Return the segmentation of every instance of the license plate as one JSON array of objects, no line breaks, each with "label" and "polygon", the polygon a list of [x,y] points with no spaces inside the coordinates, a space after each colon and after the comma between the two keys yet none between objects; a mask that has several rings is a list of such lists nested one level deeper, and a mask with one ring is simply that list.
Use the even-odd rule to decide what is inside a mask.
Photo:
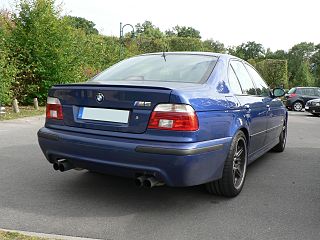
[{"label": "license plate", "polygon": [[128,123],[129,115],[129,111],[125,110],[108,109],[100,108],[94,108],[82,107],[79,109],[78,118],[81,119],[88,120],[103,121],[107,122],[124,123]]},{"label": "license plate", "polygon": [[305,106],[305,109],[309,109],[309,106]]}]

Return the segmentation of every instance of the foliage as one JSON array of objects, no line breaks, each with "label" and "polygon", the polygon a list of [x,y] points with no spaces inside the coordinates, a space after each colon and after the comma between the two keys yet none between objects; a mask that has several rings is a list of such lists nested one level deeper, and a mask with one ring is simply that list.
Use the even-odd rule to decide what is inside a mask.
[{"label": "foliage", "polygon": [[316,86],[320,87],[320,44],[319,44],[315,46],[315,51],[312,56],[311,59],[311,71],[314,77],[315,81],[315,86]]},{"label": "foliage", "polygon": [[144,23],[140,24],[141,23],[136,24],[135,28],[136,30],[136,34],[137,36],[141,36],[149,38],[162,38],[164,35],[159,28],[154,25],[153,25],[151,21],[145,21]]},{"label": "foliage", "polygon": [[304,60],[300,65],[296,73],[293,84],[295,86],[314,86],[315,84],[314,78],[313,77],[310,71],[310,65],[308,61]]},{"label": "foliage", "polygon": [[0,104],[8,104],[11,102],[13,95],[13,91],[11,88],[17,70],[13,60],[10,56],[10,53],[8,47],[8,41],[11,33],[8,28],[11,26],[12,22],[11,22],[9,13],[3,10],[0,14],[0,70]]},{"label": "foliage", "polygon": [[203,51],[203,48],[201,40],[197,38],[173,37],[171,37],[167,39],[167,40],[169,48],[169,51]]},{"label": "foliage", "polygon": [[270,59],[287,60],[288,58],[288,53],[286,51],[282,50],[278,50],[274,52],[273,52],[269,49],[267,49],[265,56],[266,59]]},{"label": "foliage", "polygon": [[93,22],[81,17],[69,16],[64,16],[65,20],[68,21],[69,25],[77,29],[81,29],[87,34],[99,34],[99,31],[95,28],[95,24]]},{"label": "foliage", "polygon": [[[293,46],[289,51],[288,54],[288,64],[289,78],[289,82],[293,85],[298,85],[303,86],[303,84],[307,84],[310,82],[314,82],[303,78],[307,77],[309,78],[310,73],[307,73],[309,67],[307,65],[313,53],[315,48],[313,43],[302,42]],[[299,70],[299,74],[298,76],[298,72]]]},{"label": "foliage", "polygon": [[234,47],[229,48],[228,51],[229,54],[236,56],[245,60],[254,59],[259,59],[264,57],[264,49],[262,45],[262,44],[254,42],[255,41],[250,41],[246,43],[242,43],[241,45]]},{"label": "foliage", "polygon": [[60,13],[54,6],[54,0],[30,0],[28,1],[21,1],[18,7],[18,14],[14,15],[13,19],[15,23],[15,27],[12,31],[11,46],[12,53],[17,62],[18,71],[14,85],[16,95],[20,96],[20,100],[24,103],[30,103],[33,97],[38,97],[41,103],[45,100],[47,91],[53,84],[71,82],[75,82],[81,80],[81,74],[78,70],[79,56],[77,47],[79,37],[76,33],[66,21],[60,19]]},{"label": "foliage", "polygon": [[223,43],[222,43],[218,41],[214,41],[213,39],[211,39],[203,41],[203,51],[213,52],[220,53],[225,53],[226,51],[226,50]]},{"label": "foliage", "polygon": [[261,61],[256,62],[253,60],[248,61],[258,70],[258,71],[271,88],[278,87],[288,88],[288,79],[287,74],[288,76],[287,67],[287,60],[282,60],[266,59]]},{"label": "foliage", "polygon": [[196,38],[201,39],[200,33],[201,32],[192,27],[180,26],[176,25],[178,26],[176,26],[170,30],[165,31],[166,36],[170,37],[174,37],[174,36],[178,37],[191,38]]}]

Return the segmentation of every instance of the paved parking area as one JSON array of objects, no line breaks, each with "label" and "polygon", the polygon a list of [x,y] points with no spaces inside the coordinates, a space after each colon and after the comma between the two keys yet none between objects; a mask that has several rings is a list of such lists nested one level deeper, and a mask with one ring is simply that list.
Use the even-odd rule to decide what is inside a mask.
[{"label": "paved parking area", "polygon": [[288,140],[286,151],[282,153],[269,153],[259,159],[249,167],[245,186],[238,198],[228,199],[208,195],[201,186],[186,188],[178,188],[160,187],[149,190],[135,188],[132,180],[80,171],[55,172],[45,160],[37,143],[36,132],[43,124],[43,117],[16,120],[8,122],[0,122],[0,228],[21,230],[74,236],[107,239],[254,239],[320,239],[320,119],[303,112],[290,112]]}]

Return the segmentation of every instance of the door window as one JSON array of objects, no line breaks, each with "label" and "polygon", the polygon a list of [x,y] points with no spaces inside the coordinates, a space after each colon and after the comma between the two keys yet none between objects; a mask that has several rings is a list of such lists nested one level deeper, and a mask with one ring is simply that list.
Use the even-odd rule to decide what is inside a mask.
[{"label": "door window", "polygon": [[234,93],[240,95],[242,94],[242,90],[240,85],[239,82],[239,81],[232,67],[230,65],[229,68],[229,83],[230,87],[233,92]]},{"label": "door window", "polygon": [[255,69],[250,66],[247,63],[246,65],[246,69],[247,67],[248,71],[252,78],[256,86],[257,95],[264,96],[270,96],[270,93],[269,88],[265,82]]},{"label": "door window", "polygon": [[240,83],[242,89],[242,93],[248,95],[256,95],[256,91],[254,85],[248,72],[244,66],[242,62],[238,61],[231,61],[231,65]]}]

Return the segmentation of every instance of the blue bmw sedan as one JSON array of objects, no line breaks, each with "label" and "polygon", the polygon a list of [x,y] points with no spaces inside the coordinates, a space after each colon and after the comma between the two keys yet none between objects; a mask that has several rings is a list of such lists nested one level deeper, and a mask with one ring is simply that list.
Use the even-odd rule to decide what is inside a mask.
[{"label": "blue bmw sedan", "polygon": [[239,194],[243,187],[246,175],[247,165],[271,149],[280,153],[285,149],[287,130],[287,112],[281,101],[276,98],[284,95],[284,91],[278,87],[271,91],[257,71],[248,63],[231,55],[199,52],[165,52],[140,55],[123,61],[109,68],[85,83],[77,84],[56,85],[50,89],[47,100],[46,119],[45,127],[41,128],[38,133],[39,144],[45,156],[55,170],[65,171],[76,168],[87,169],[91,171],[133,178],[137,186],[150,187],[163,185],[174,186],[189,186],[205,184],[208,192],[228,197],[233,197]]}]

